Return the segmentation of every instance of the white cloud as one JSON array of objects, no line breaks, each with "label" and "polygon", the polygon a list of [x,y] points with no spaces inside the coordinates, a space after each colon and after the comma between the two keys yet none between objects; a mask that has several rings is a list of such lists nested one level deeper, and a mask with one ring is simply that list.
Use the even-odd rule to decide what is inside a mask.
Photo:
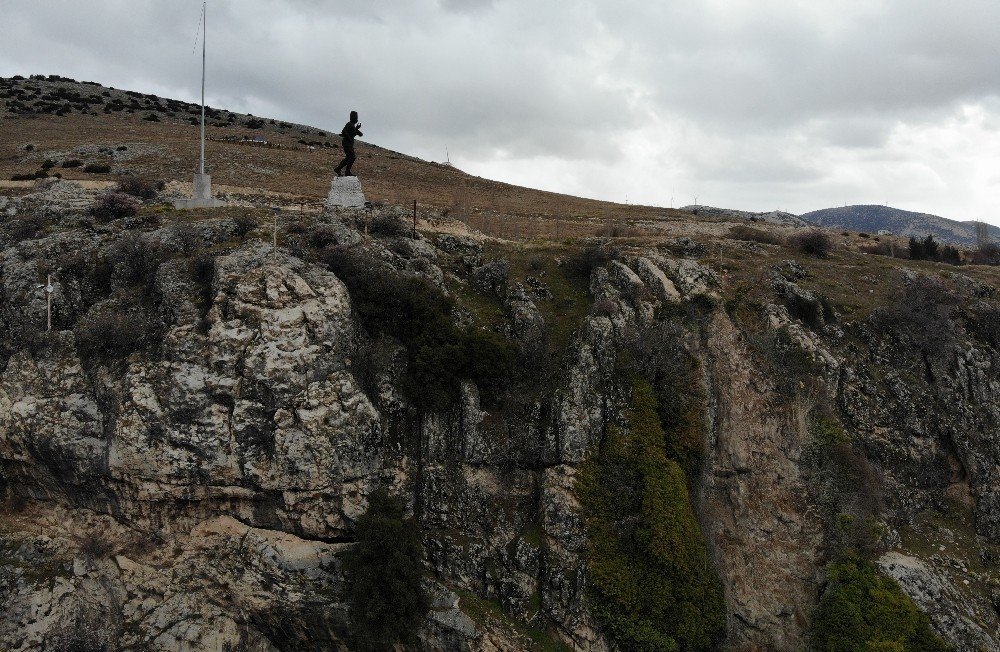
[{"label": "white cloud", "polygon": [[[962,219],[978,217],[999,222],[996,161],[1000,153],[1000,70],[994,28],[1000,21],[1000,5],[993,0],[843,0],[821,3],[798,0],[708,0],[662,3],[633,0],[536,3],[525,0],[372,0],[364,3],[320,0],[210,0],[209,99],[212,104],[337,130],[352,107],[360,112],[371,142],[438,161],[447,146],[459,167],[476,174],[547,189],[600,198],[680,205],[693,201],[758,210],[777,208],[802,212],[841,203],[881,202]],[[185,99],[196,98],[199,60],[192,50],[201,2],[141,3],[114,0],[33,2],[0,0],[0,74],[58,74]]]}]

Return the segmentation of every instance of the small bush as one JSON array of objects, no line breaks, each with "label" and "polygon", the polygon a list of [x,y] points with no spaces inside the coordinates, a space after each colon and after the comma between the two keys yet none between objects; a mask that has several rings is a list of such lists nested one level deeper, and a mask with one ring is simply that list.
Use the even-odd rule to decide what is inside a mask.
[{"label": "small bush", "polygon": [[57,633],[51,637],[51,648],[53,652],[109,652],[112,648],[97,631],[103,631],[102,626],[94,624],[86,624],[82,622],[77,622]]},{"label": "small bush", "polygon": [[568,258],[565,263],[567,271],[576,276],[589,279],[593,270],[621,257],[621,251],[616,247],[606,243],[597,243],[584,248]]},{"label": "small bush", "polygon": [[109,257],[113,271],[111,276],[117,287],[140,287],[149,290],[153,287],[157,271],[160,265],[168,258],[168,254],[159,241],[145,239],[140,235],[131,233],[124,237],[112,248]]},{"label": "small bush", "polygon": [[26,214],[21,217],[10,222],[9,231],[12,239],[16,242],[37,238],[44,233],[45,226],[45,222],[40,216]]},{"label": "small bush", "polygon": [[37,178],[35,173],[19,173],[11,176],[11,181],[32,181]]},{"label": "small bush", "polygon": [[87,173],[100,174],[106,174],[111,172],[111,168],[109,164],[92,163],[84,166],[83,171]]},{"label": "small bush", "polygon": [[83,165],[82,161],[78,159],[69,159],[61,163],[61,168],[74,168],[79,167]]},{"label": "small bush", "polygon": [[123,192],[110,192],[98,196],[90,210],[91,214],[101,223],[106,223],[114,220],[137,215],[141,206],[139,201],[130,195]]},{"label": "small bush", "polygon": [[423,549],[418,524],[412,519],[405,519],[403,506],[382,489],[370,495],[368,511],[356,521],[356,545],[343,556],[348,604],[353,636],[360,649],[392,649],[394,643],[416,643],[415,636],[431,603],[422,587],[423,569]]},{"label": "small bush", "polygon": [[151,309],[146,306],[108,301],[93,307],[87,313],[73,328],[78,350],[84,357],[108,360],[122,360],[135,352],[151,348],[159,341],[160,321]]},{"label": "small bush", "polygon": [[618,303],[611,299],[602,299],[594,304],[593,310],[595,315],[609,317],[615,317],[620,311],[620,307]]},{"label": "small bush", "polygon": [[793,235],[789,240],[790,244],[806,254],[821,258],[826,258],[832,250],[833,244],[831,238],[823,231],[818,229],[814,229],[806,232]]},{"label": "small bush", "polygon": [[165,186],[164,181],[158,181],[136,177],[121,177],[118,182],[118,192],[127,194],[138,198],[142,200],[151,200],[156,198],[158,194]]},{"label": "small bush", "polygon": [[145,121],[155,122],[159,122],[161,120],[160,119],[157,114],[153,113],[151,113],[146,115],[143,119]]},{"label": "small bush", "polygon": [[783,239],[776,234],[760,229],[743,225],[737,225],[730,228],[728,233],[728,237],[736,240],[756,242],[763,244],[778,245],[783,243]]},{"label": "small bush", "polygon": [[615,222],[602,225],[595,234],[599,237],[614,238],[634,237],[640,235],[640,231],[629,225]]},{"label": "small bush", "polygon": [[403,219],[391,214],[381,214],[374,217],[371,222],[369,227],[369,231],[374,234],[389,237],[403,237],[412,234],[412,228]]},{"label": "small bush", "polygon": [[314,227],[310,235],[310,244],[315,248],[322,249],[328,246],[337,244],[337,233],[336,229],[329,225],[320,224]]},{"label": "small bush", "polygon": [[51,159],[47,159],[41,164],[40,168],[43,170],[48,170],[55,166],[55,162]]},{"label": "small bush", "polygon": [[1000,265],[1000,245],[991,242],[987,242],[978,247],[972,254],[972,262],[977,264],[992,265]]},{"label": "small bush", "polygon": [[245,236],[257,228],[258,224],[257,220],[250,215],[245,215],[241,214],[233,218],[234,228],[235,234],[239,237],[243,237]]},{"label": "small bush", "polygon": [[968,309],[964,316],[965,329],[976,341],[991,347],[1000,348],[1000,306],[983,301],[979,301]]},{"label": "small bush", "polygon": [[114,545],[101,533],[92,531],[79,540],[79,552],[85,557],[96,560],[108,558],[114,552]]}]

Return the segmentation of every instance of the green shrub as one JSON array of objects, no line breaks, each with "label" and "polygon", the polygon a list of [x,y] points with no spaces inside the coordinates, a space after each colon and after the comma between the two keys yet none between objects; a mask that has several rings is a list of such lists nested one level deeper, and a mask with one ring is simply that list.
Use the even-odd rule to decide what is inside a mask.
[{"label": "green shrub", "polygon": [[387,267],[378,268],[365,259],[334,247],[327,247],[321,257],[350,290],[354,310],[367,331],[374,336],[385,335],[397,338],[407,350],[407,368],[401,389],[413,405],[424,410],[437,411],[449,408],[458,398],[461,379],[473,379],[481,389],[485,402],[498,399],[497,393],[485,390],[497,389],[513,368],[516,348],[512,343],[498,336],[471,328],[462,329],[456,326],[452,317],[454,302],[426,279],[403,275]]},{"label": "green shrub", "polygon": [[82,161],[78,159],[69,159],[61,163],[61,168],[72,168],[79,167],[83,165]]},{"label": "green shrub", "polygon": [[421,585],[423,570],[423,551],[419,529],[414,519],[405,519],[402,505],[383,490],[378,490],[370,496],[368,509],[356,524],[356,545],[343,556],[349,612],[352,625],[352,635],[361,649],[389,649],[396,642],[412,643],[429,607],[429,600]]},{"label": "green shrub", "polygon": [[831,564],[828,573],[829,582],[818,605],[813,624],[812,639],[813,649],[823,652],[853,652],[861,650],[898,650],[902,652],[945,652],[950,649],[930,628],[930,621],[892,579],[879,574],[872,562],[855,559],[847,559]]},{"label": "green shrub", "polygon": [[621,649],[658,651],[671,650],[712,650],[725,636],[725,608],[721,583],[711,569],[704,539],[690,504],[685,474],[679,464],[667,457],[653,389],[643,380],[633,382],[633,398],[627,414],[627,428],[612,426],[598,454],[583,466],[577,488],[584,512],[587,535],[586,556],[591,608]]},{"label": "green shrub", "polygon": [[627,356],[618,361],[628,366],[622,370],[623,375],[637,375],[648,380],[653,389],[657,405],[657,413],[664,432],[664,443],[667,456],[679,464],[690,480],[699,476],[705,458],[707,397],[699,375],[699,361],[684,347],[685,328],[674,322],[660,322],[650,327],[642,328],[628,344]]},{"label": "green shrub", "polygon": [[816,493],[816,501],[821,508],[820,513],[828,527],[830,548],[835,556],[843,558],[850,557],[872,559],[884,552],[886,529],[880,518],[884,505],[880,476],[833,415],[820,410],[818,414],[810,414],[808,425],[811,440],[805,452],[804,460],[810,472],[811,482]]},{"label": "green shrub", "polygon": [[84,166],[83,171],[88,173],[101,174],[111,173],[111,168],[109,164],[92,163]]}]

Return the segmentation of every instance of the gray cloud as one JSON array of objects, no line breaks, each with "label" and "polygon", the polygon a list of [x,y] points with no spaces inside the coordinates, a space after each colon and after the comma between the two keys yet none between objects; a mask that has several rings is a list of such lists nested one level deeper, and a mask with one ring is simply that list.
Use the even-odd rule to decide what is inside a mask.
[{"label": "gray cloud", "polygon": [[[209,97],[212,104],[337,130],[351,108],[359,110],[372,142],[427,158],[442,160],[446,146],[462,168],[534,186],[620,200],[626,195],[665,205],[672,194],[698,195],[703,202],[753,209],[781,207],[803,211],[838,203],[886,200],[960,218],[995,217],[995,159],[1000,153],[1000,46],[992,31],[1000,21],[1000,6],[994,0],[967,0],[958,7],[933,0],[848,1],[833,3],[734,0],[660,3],[633,0],[536,3],[525,0],[372,0],[363,3],[321,0],[211,0],[209,18]],[[199,60],[192,52],[201,2],[140,3],[117,0],[31,2],[0,0],[0,74],[54,73],[188,99],[196,98]]]}]

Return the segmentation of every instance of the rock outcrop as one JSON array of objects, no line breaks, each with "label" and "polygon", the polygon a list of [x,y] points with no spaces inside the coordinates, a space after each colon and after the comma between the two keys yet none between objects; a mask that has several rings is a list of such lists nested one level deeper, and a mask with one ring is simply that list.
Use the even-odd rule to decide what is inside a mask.
[{"label": "rock outcrop", "polygon": [[[641,338],[665,324],[674,348],[692,356],[708,402],[701,478],[690,478],[695,509],[727,596],[728,650],[799,649],[808,645],[810,625],[837,537],[811,460],[816,442],[809,425],[817,405],[829,409],[879,494],[869,515],[887,532],[879,564],[931,617],[938,632],[959,649],[996,647],[996,619],[981,591],[993,575],[955,553],[957,575],[920,550],[933,534],[899,535],[929,508],[976,515],[965,546],[989,562],[1000,536],[995,436],[1000,420],[995,372],[1000,351],[962,338],[932,358],[860,323],[849,324],[815,292],[798,287],[805,269],[788,260],[763,280],[774,301],[759,307],[752,330],[724,305],[725,277],[695,260],[648,248],[597,264],[588,281],[593,304],[575,327],[548,385],[530,377],[508,406],[465,379],[452,408],[435,413],[414,409],[398,386],[406,351],[399,343],[382,342],[385,364],[372,372],[372,337],[362,329],[350,291],[315,251],[278,250],[251,240],[233,243],[234,221],[220,219],[123,233],[119,225],[26,238],[0,252],[0,485],[7,499],[0,521],[0,648],[50,650],[68,641],[120,649],[256,651],[334,649],[350,638],[343,560],[372,491],[381,487],[400,497],[422,530],[431,608],[418,635],[422,649],[527,649],[538,641],[598,652],[616,648],[588,606],[587,537],[576,487],[582,464],[596,451],[628,401],[622,353],[650,348]],[[441,235],[435,240],[360,233],[353,216],[320,215],[327,236],[369,263],[373,273],[423,278],[439,289],[468,283],[490,297],[505,323],[495,326],[529,362],[546,343],[545,291],[513,278],[507,263],[483,263],[483,246],[472,237]],[[130,301],[158,325],[143,347],[99,355],[75,326],[105,307]],[[58,280],[55,333],[37,334],[46,305],[34,287],[45,260],[66,261]],[[807,378],[773,365],[792,355],[809,369]],[[199,276],[197,252],[210,248],[216,253]],[[453,316],[471,329],[470,310],[459,307]],[[44,201],[18,198],[15,211]],[[75,207],[57,209],[63,221]]]}]

